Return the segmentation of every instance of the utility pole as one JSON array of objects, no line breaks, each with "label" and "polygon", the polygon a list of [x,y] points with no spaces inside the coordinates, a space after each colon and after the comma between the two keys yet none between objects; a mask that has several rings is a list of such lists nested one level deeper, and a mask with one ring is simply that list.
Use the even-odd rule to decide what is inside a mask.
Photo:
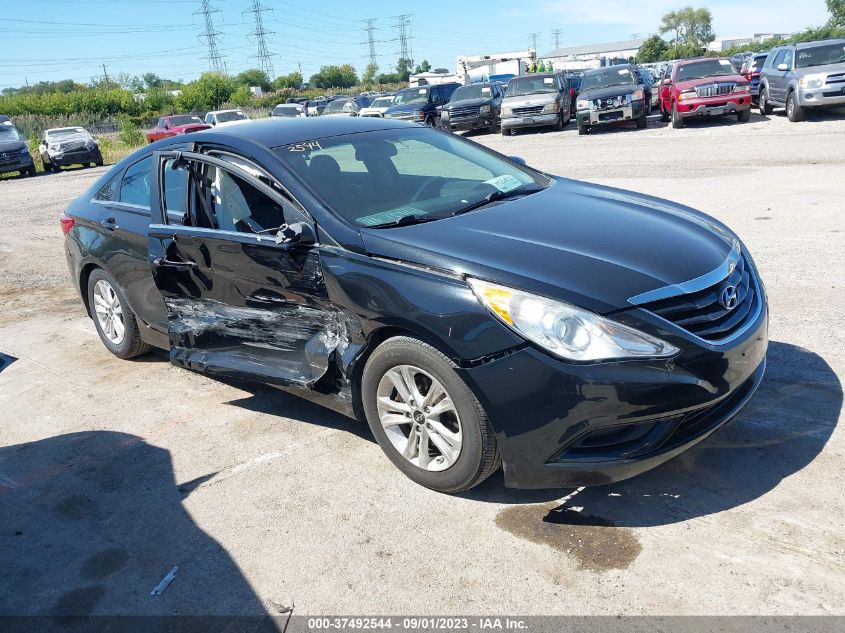
[{"label": "utility pole", "polygon": [[540,34],[539,32],[534,32],[536,33],[531,33],[530,36],[532,38],[533,46],[532,46],[536,52],[538,42],[538,38]]},{"label": "utility pole", "polygon": [[412,14],[403,14],[396,16],[391,16],[396,22],[393,27],[397,31],[398,35],[397,39],[399,43],[399,59],[403,59],[407,60],[413,65],[412,53],[409,52],[409,40],[411,39],[409,33],[411,22]]},{"label": "utility pole", "polygon": [[264,28],[263,23],[262,13],[272,10],[262,7],[260,0],[253,0],[251,8],[244,13],[254,13],[255,29],[252,33],[248,34],[249,40],[257,46],[257,54],[252,57],[257,58],[259,67],[272,81],[274,72],[272,62],[272,55],[267,47],[266,39],[273,35],[273,31],[270,31]]},{"label": "utility pole", "polygon": [[204,40],[208,47],[208,57],[210,70],[222,74],[226,74],[226,67],[217,45],[220,39],[221,33],[214,29],[212,15],[220,12],[219,9],[212,7],[209,0],[200,0],[201,8],[193,13],[195,15],[199,14],[203,16],[204,24],[204,32],[197,37],[202,41]]},{"label": "utility pole", "polygon": [[110,85],[109,79],[107,74],[106,65],[102,63],[105,90],[108,90]]},{"label": "utility pole", "polygon": [[560,49],[560,36],[563,32],[563,29],[558,28],[552,30],[551,33],[554,38],[555,44],[555,50]]},{"label": "utility pole", "polygon": [[364,30],[367,31],[369,51],[369,63],[377,69],[378,68],[377,57],[375,46],[374,32],[379,29],[375,26],[376,19],[365,19],[367,20],[362,20],[366,25]]}]

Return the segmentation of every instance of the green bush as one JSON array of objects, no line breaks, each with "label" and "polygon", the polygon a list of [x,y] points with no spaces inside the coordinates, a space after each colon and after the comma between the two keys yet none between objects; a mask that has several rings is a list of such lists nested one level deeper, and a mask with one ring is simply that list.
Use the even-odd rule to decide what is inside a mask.
[{"label": "green bush", "polygon": [[129,147],[138,146],[142,145],[145,139],[143,131],[128,117],[121,117],[119,121],[120,125],[118,135],[120,142]]}]

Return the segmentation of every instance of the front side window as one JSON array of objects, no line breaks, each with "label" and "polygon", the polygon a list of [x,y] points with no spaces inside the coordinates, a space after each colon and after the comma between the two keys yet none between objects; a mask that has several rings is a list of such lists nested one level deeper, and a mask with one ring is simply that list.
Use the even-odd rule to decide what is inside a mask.
[{"label": "front side window", "polygon": [[150,189],[151,179],[152,157],[150,156],[134,164],[127,169],[122,180],[120,190],[120,202],[150,209]]},{"label": "front side window", "polygon": [[785,49],[779,51],[772,62],[772,67],[777,68],[777,66],[784,62],[787,50]]},{"label": "front side window", "polygon": [[517,166],[461,138],[424,129],[407,128],[346,135],[280,147],[275,150],[285,163],[342,218],[361,227],[387,225],[410,215],[422,221],[443,219],[462,209],[511,192],[545,187],[550,183],[547,179]]}]

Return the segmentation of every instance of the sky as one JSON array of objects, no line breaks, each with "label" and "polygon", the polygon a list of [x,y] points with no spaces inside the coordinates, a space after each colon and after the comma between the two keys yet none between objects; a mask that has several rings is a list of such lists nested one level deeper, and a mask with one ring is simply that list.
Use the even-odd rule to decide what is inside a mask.
[{"label": "sky", "polygon": [[[536,0],[532,3],[494,0],[478,2],[431,0],[421,3],[374,0],[321,0],[317,2],[258,0],[267,11],[262,13],[265,29],[273,31],[268,43],[276,76],[300,69],[307,80],[323,64],[352,63],[360,73],[369,61],[364,19],[374,18],[377,59],[382,71],[393,70],[399,48],[393,15],[411,13],[410,43],[416,63],[426,58],[433,67],[454,69],[457,56],[524,50],[532,45],[531,33],[538,32],[538,53],[542,55],[555,48],[552,29],[561,29],[561,47],[645,37],[656,31],[662,15],[687,4],[712,10],[716,36],[741,36],[759,32],[789,32],[823,24],[828,18],[824,0],[690,0],[604,0],[586,3]],[[0,89],[44,81],[68,79],[84,82],[103,74],[102,63],[110,77],[123,72],[136,76],[150,71],[169,79],[193,80],[209,68],[207,47],[197,38],[204,28],[198,0],[0,0]],[[231,75],[256,65],[256,47],[248,34],[255,29],[253,14],[248,12],[255,0],[209,0],[218,11],[211,15],[216,30],[221,33],[218,46]]]}]

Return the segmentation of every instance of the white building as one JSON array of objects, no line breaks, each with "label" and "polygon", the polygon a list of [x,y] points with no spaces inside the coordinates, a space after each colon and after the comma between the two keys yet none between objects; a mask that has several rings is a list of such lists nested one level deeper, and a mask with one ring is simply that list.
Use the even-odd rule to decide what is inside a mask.
[{"label": "white building", "polygon": [[555,70],[583,70],[595,68],[614,63],[619,63],[631,61],[635,58],[644,41],[642,38],[622,41],[578,46],[556,49],[539,57],[545,62],[551,62]]},{"label": "white building", "polygon": [[707,48],[709,51],[720,52],[728,50],[735,47],[756,44],[762,44],[769,40],[791,37],[792,33],[756,33],[751,36],[741,36],[719,37],[708,44]]}]

